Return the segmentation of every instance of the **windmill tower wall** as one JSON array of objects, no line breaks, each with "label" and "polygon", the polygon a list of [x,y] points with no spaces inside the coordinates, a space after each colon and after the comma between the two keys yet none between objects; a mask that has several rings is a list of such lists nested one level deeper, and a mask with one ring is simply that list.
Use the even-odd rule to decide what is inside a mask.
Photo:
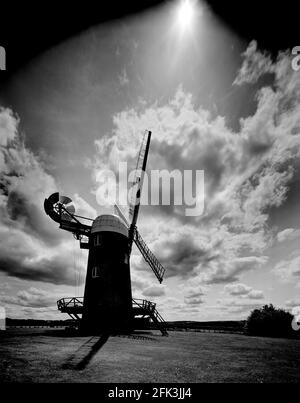
[{"label": "windmill tower wall", "polygon": [[84,304],[82,320],[82,326],[84,330],[100,330],[114,329],[119,330],[130,329],[133,317],[132,312],[132,297],[129,260],[128,235],[128,229],[118,216],[105,214],[107,215],[101,215],[95,219],[92,225],[90,238],[88,263],[84,297]]}]

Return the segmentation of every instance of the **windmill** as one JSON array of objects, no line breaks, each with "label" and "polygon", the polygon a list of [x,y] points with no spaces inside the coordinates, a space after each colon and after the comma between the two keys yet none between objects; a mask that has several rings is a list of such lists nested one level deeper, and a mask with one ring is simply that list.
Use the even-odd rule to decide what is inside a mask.
[{"label": "windmill", "polygon": [[135,177],[131,194],[129,214],[129,221],[126,219],[119,206],[115,205],[115,214],[103,214],[94,219],[81,216],[75,214],[75,208],[70,198],[54,193],[44,202],[44,208],[47,215],[60,224],[60,228],[73,233],[76,239],[80,240],[80,248],[89,250],[84,296],[83,298],[63,298],[57,302],[59,311],[70,314],[71,318],[79,321],[81,329],[86,332],[96,332],[104,330],[130,331],[138,327],[141,322],[145,323],[151,320],[163,334],[167,336],[166,325],[163,319],[156,309],[156,304],[146,300],[138,300],[132,298],[130,271],[130,257],[133,243],[135,243],[143,257],[161,284],[165,270],[142,238],[136,227],[139,211],[143,179],[146,167],[151,138],[151,131],[146,131],[143,138],[138,157]]}]

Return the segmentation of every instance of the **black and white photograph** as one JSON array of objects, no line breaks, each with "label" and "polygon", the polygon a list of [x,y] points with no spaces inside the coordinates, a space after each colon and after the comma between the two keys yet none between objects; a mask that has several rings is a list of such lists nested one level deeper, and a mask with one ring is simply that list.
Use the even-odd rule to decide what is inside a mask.
[{"label": "black and white photograph", "polygon": [[0,384],[95,383],[105,385],[102,396],[110,400],[192,400],[200,383],[253,384],[300,383],[300,12],[295,1],[284,2],[221,0],[138,0],[76,3],[62,0],[0,4]]}]

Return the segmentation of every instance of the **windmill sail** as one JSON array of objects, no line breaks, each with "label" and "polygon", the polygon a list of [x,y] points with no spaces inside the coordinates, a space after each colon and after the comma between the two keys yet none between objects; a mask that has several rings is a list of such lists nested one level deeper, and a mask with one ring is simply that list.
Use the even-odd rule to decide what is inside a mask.
[{"label": "windmill sail", "polygon": [[137,230],[135,230],[134,237],[135,244],[136,244],[141,253],[145,260],[149,265],[156,276],[159,282],[162,283],[165,270],[161,263],[158,260],[153,253],[149,248]]},{"label": "windmill sail", "polygon": [[151,131],[146,131],[143,138],[137,162],[136,170],[136,174],[133,187],[132,188],[129,215],[131,219],[130,234],[130,241],[132,244],[133,238],[133,234],[136,224],[138,216],[139,211],[141,194],[142,190],[144,173],[145,173],[148,155],[150,145],[151,135]]},{"label": "windmill sail", "polygon": [[119,206],[115,204],[115,211],[125,223],[129,229],[129,250],[131,251],[133,241],[134,241],[145,260],[149,265],[160,283],[163,281],[163,277],[165,272],[164,268],[147,245],[137,230],[136,225],[139,211],[140,201],[143,183],[143,178],[146,168],[148,154],[150,145],[151,135],[151,131],[146,131],[143,138],[138,157],[136,169],[136,174],[132,190],[129,213],[129,218],[131,219],[131,223],[129,224],[122,211]]},{"label": "windmill sail", "polygon": [[118,215],[124,222],[127,225],[128,229],[130,225],[129,224],[125,216],[120,207],[116,204],[115,203],[114,208],[116,215]]},{"label": "windmill sail", "polygon": [[[135,227],[133,240],[137,246],[145,260],[149,265],[160,283],[163,281],[163,277],[165,272],[165,269],[155,256],[141,236],[136,227]],[[115,205],[115,211],[124,222],[129,228],[129,224],[124,215],[122,211],[118,205]]]}]

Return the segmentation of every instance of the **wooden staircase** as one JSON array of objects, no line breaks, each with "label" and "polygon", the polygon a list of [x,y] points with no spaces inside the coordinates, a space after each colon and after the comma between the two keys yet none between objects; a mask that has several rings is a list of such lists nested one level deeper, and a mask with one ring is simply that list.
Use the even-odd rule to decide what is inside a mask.
[{"label": "wooden staircase", "polygon": [[152,321],[157,329],[160,330],[163,336],[168,336],[168,333],[166,329],[167,328],[167,324],[159,313],[156,308],[156,304],[146,300],[133,299],[133,306],[134,316],[138,315],[145,316],[149,316]]}]

